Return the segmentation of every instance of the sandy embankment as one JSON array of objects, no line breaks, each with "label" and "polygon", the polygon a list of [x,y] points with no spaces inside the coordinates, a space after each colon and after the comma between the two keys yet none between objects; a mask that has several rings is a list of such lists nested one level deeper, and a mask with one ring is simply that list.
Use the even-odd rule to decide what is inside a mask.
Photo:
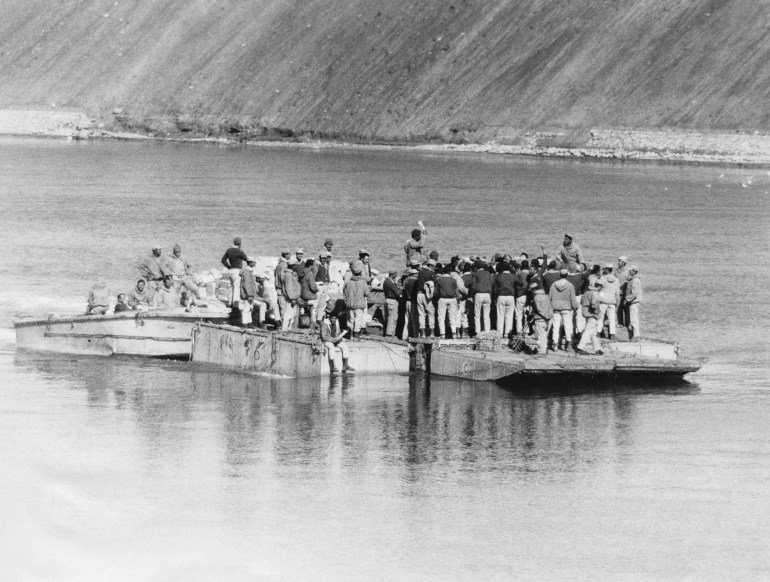
[{"label": "sandy embankment", "polygon": [[0,135],[55,137],[80,140],[106,138],[222,143],[244,143],[275,147],[287,146],[312,148],[359,147],[390,149],[396,147],[408,147],[416,150],[469,152],[571,158],[666,161],[677,162],[752,165],[770,165],[770,136],[735,133],[707,133],[671,131],[593,130],[583,147],[561,147],[557,145],[540,145],[544,138],[551,144],[558,143],[558,135],[533,133],[523,144],[514,145],[491,142],[482,144],[456,144],[437,142],[413,144],[368,144],[359,140],[307,140],[301,135],[280,140],[234,139],[226,137],[205,137],[181,133],[163,137],[138,133],[107,131],[105,125],[81,112],[66,111],[0,110]]}]

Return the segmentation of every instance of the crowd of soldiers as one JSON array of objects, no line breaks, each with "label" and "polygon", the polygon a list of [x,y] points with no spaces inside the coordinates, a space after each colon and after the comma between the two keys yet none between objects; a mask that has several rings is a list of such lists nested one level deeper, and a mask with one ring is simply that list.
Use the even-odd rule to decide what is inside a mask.
[{"label": "crowd of soldiers", "polygon": [[[640,339],[639,308],[643,294],[638,268],[621,255],[616,264],[589,264],[571,234],[565,234],[562,244],[553,257],[544,252],[533,258],[524,252],[515,258],[503,252],[490,257],[454,256],[442,263],[438,251],[426,252],[427,232],[421,222],[404,246],[405,268],[392,270],[381,276],[371,265],[369,252],[361,248],[358,258],[347,263],[345,270],[332,276],[333,240],[327,237],[319,253],[306,257],[303,248],[283,249],[273,272],[255,269],[258,261],[243,251],[241,238],[236,238],[220,259],[230,286],[231,324],[285,330],[306,326],[317,331],[330,351],[341,350],[347,368],[346,334],[353,341],[368,333],[366,319],[380,318],[384,336],[403,338],[416,337],[462,338],[492,333],[511,341],[518,336],[536,336],[538,354],[557,349],[585,353],[590,345],[594,353],[601,353],[600,335],[615,339],[617,325],[625,327],[631,340]],[[182,258],[180,245],[174,245],[171,255],[163,255],[159,244],[139,265],[140,278],[129,294],[119,293],[114,311],[189,308],[206,301],[194,279],[189,263]],[[98,282],[89,295],[89,314],[106,313],[110,303],[105,283]]]},{"label": "crowd of soldiers", "polygon": [[595,352],[602,352],[598,337],[601,333],[614,341],[617,324],[627,328],[629,339],[638,340],[640,336],[639,307],[642,300],[642,290],[638,266],[628,264],[628,257],[620,256],[616,264],[588,264],[572,235],[567,233],[555,255],[550,257],[544,252],[533,259],[525,252],[515,258],[501,252],[492,257],[453,257],[445,264],[440,263],[438,252],[432,251],[425,256],[426,231],[422,228],[413,230],[411,239],[405,245],[407,272],[400,286],[386,292],[386,297],[405,300],[408,335],[419,336],[460,337],[493,331],[503,338],[536,335],[538,345],[537,352],[543,354],[549,349],[585,352],[590,343]]},{"label": "crowd of soldiers", "polygon": [[[243,325],[264,326],[265,313],[271,313],[276,327],[286,330],[297,326],[297,319],[303,312],[308,319],[302,327],[318,326],[323,334],[323,321],[332,322],[332,336],[340,335],[339,328],[345,328],[353,341],[367,333],[367,315],[381,315],[384,336],[403,338],[414,337],[464,338],[490,331],[510,340],[517,336],[537,336],[538,354],[553,350],[572,350],[586,354],[589,344],[595,353],[602,351],[597,337],[604,335],[613,341],[618,324],[627,328],[629,339],[636,340],[640,337],[639,314],[642,292],[639,269],[622,256],[613,264],[587,264],[578,245],[568,233],[555,255],[550,257],[545,252],[531,259],[525,252],[515,258],[501,252],[491,258],[455,256],[441,264],[438,251],[425,252],[428,231],[421,225],[404,245],[406,268],[392,270],[383,278],[371,265],[369,252],[361,249],[357,259],[349,261],[341,285],[329,276],[334,240],[326,239],[318,256],[305,257],[303,248],[284,249],[273,273],[275,296],[264,292],[267,274],[252,273],[255,263],[241,250],[239,238],[223,258],[223,265],[228,268],[233,286],[233,303],[246,316]],[[244,283],[244,270],[252,272]]]}]

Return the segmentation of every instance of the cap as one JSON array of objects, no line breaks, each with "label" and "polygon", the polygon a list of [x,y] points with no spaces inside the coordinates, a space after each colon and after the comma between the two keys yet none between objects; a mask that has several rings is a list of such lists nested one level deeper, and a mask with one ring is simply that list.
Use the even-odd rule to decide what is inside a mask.
[{"label": "cap", "polygon": [[173,252],[181,252],[181,247],[179,244],[175,244],[173,247]]},{"label": "cap", "polygon": [[360,249],[359,252],[359,256],[366,255],[367,255],[368,257],[369,253],[368,251],[364,249]]},{"label": "cap", "polygon": [[235,237],[233,240],[233,244],[236,246],[238,246],[242,244],[242,241],[240,237]]},{"label": "cap", "polygon": [[398,272],[396,269],[392,269],[388,271],[390,276],[394,276],[398,274]]},{"label": "cap", "polygon": [[161,245],[156,243],[151,247],[153,251],[154,250],[162,250],[162,246]]},{"label": "cap", "polygon": [[283,255],[290,254],[291,252],[289,248],[284,247],[281,251],[282,256]]},{"label": "cap", "polygon": [[327,258],[332,255],[327,251],[324,250],[319,253],[319,258]]},{"label": "cap", "polygon": [[571,234],[567,233],[565,233],[564,236],[569,238],[572,239],[574,238]]},{"label": "cap", "polygon": [[304,254],[304,252],[303,248],[299,247],[297,247],[295,253],[298,254]]},{"label": "cap", "polygon": [[291,257],[288,261],[288,265],[291,266],[296,265],[298,262],[295,257]]},{"label": "cap", "polygon": [[438,260],[439,256],[439,255],[438,251],[434,250],[432,250],[429,254],[429,258],[436,260]]},{"label": "cap", "polygon": [[626,262],[628,260],[626,256],[624,255],[622,255],[618,257],[618,260],[621,261]]},{"label": "cap", "polygon": [[495,260],[503,258],[503,255],[500,253],[495,253],[494,258]]},{"label": "cap", "polygon": [[359,261],[354,261],[350,266],[350,271],[351,269],[352,273],[356,275],[361,274],[363,268],[363,264]]},{"label": "cap", "polygon": [[329,238],[326,238],[323,244],[326,245],[333,245],[334,243],[333,239]]},{"label": "cap", "polygon": [[639,271],[639,269],[637,265],[633,265],[628,269],[631,271]]},{"label": "cap", "polygon": [[429,266],[435,266],[437,261],[431,258],[426,261],[426,264]]},{"label": "cap", "polygon": [[255,257],[249,256],[247,258],[247,263],[255,263],[257,262]]},{"label": "cap", "polygon": [[606,269],[613,270],[614,268],[614,267],[612,263],[607,263],[602,267]]},{"label": "cap", "polygon": [[562,276],[568,275],[569,272],[568,271],[566,268],[561,268],[559,272]]}]

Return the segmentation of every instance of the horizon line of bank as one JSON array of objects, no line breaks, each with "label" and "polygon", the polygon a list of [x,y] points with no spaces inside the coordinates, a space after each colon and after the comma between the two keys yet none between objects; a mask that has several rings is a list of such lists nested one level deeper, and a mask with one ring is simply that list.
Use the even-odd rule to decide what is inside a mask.
[{"label": "horizon line of bank", "polygon": [[[379,150],[410,149],[419,151],[500,154],[564,159],[657,162],[701,165],[770,166],[770,136],[766,135],[739,133],[706,133],[693,131],[633,130],[624,129],[606,130],[590,130],[588,143],[583,146],[567,146],[554,144],[555,133],[528,132],[523,144],[509,144],[492,141],[481,143],[451,143],[438,139],[396,140],[368,139],[357,136],[311,136],[301,132],[275,133],[268,137],[233,135],[211,136],[181,132],[160,135],[157,131],[147,130],[145,134],[137,131],[107,130],[104,123],[98,124],[81,112],[13,110],[0,110],[0,135],[15,136],[61,138],[72,140],[116,139],[121,140],[147,140],[186,143],[206,143],[224,145],[244,145],[309,149],[344,149],[349,148]],[[543,138],[551,144],[538,145]]]}]

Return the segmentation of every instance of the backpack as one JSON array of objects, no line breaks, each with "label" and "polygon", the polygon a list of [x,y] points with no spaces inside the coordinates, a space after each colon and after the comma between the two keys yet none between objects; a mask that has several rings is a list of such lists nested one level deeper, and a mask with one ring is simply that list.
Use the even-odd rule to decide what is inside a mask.
[{"label": "backpack", "polygon": [[424,287],[424,292],[426,299],[430,300],[433,298],[435,289],[435,282],[430,280],[425,282]]}]

